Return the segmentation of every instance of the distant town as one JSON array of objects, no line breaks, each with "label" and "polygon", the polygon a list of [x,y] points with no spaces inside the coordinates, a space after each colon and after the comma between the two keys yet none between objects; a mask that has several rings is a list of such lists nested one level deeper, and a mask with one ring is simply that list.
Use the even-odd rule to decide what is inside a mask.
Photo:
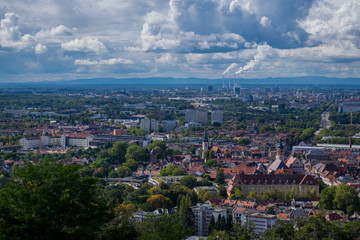
[{"label": "distant town", "polygon": [[[102,88],[72,87],[67,86],[54,88],[27,86],[0,89],[0,184],[3,191],[0,195],[0,204],[5,212],[11,212],[7,222],[9,229],[17,224],[30,224],[32,220],[19,218],[15,210],[28,204],[47,204],[65,197],[64,205],[75,200],[64,192],[80,194],[85,184],[74,191],[56,181],[57,171],[72,171],[73,182],[94,179],[94,196],[104,205],[102,209],[93,210],[80,200],[79,205],[92,212],[91,219],[101,219],[92,227],[98,239],[161,239],[155,237],[173,233],[175,237],[162,237],[162,239],[301,239],[307,239],[311,227],[316,226],[322,231],[319,236],[340,239],[336,234],[346,232],[347,239],[357,239],[360,235],[360,89],[347,87],[260,85],[242,85],[224,81],[221,85],[128,87],[120,86]],[[34,185],[43,190],[43,185],[60,192],[52,201],[40,192],[33,196]],[[43,212],[38,209],[23,213],[45,219],[54,216]],[[13,188],[22,190],[30,203],[16,195],[5,195]],[[9,206],[10,202],[23,203],[18,206]],[[25,227],[18,234],[29,234]],[[66,220],[60,220],[56,224],[65,224]],[[56,227],[45,224],[50,230]],[[90,206],[102,206],[99,202]]]}]

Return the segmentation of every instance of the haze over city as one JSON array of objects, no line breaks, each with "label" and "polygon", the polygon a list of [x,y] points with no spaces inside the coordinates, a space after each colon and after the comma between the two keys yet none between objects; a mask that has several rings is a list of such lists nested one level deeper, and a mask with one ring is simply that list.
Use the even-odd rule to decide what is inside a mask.
[{"label": "haze over city", "polygon": [[50,80],[66,80],[103,77],[108,78],[168,77],[181,78],[193,77],[214,79],[229,78],[250,78],[320,76],[346,78],[359,76],[360,42],[359,38],[360,2],[355,0],[251,0],[169,0],[140,0],[136,1],[96,0],[80,1],[32,0],[6,0],[0,2],[0,82],[7,83]]}]

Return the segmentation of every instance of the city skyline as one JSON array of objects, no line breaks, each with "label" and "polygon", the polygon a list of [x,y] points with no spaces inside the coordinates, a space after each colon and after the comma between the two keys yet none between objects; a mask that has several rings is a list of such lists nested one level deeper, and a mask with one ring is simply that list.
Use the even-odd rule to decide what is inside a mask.
[{"label": "city skyline", "polygon": [[65,80],[104,77],[121,78],[136,77],[170,77],[181,78],[194,77],[214,79],[235,77],[252,78],[314,76],[339,77],[337,78],[359,77],[360,38],[359,37],[360,3],[353,0],[301,0],[291,1],[281,0],[271,1],[225,0],[219,1],[201,0],[116,1],[112,0],[72,1],[13,1],[5,0],[0,5],[0,82],[15,82],[52,80]]}]

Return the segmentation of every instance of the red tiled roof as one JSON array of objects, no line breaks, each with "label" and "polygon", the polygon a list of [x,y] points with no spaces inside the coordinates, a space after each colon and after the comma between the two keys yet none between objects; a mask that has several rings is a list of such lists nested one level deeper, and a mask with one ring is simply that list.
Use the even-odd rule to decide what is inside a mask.
[{"label": "red tiled roof", "polygon": [[91,134],[74,133],[73,133],[65,133],[63,134],[69,137],[78,138],[86,138],[92,136]]},{"label": "red tiled roof", "polygon": [[300,175],[253,175],[255,174],[248,175],[242,174],[238,174],[231,180],[236,184],[240,184],[244,185],[253,184],[287,184],[308,185],[318,185],[317,181],[312,176],[308,175],[298,174]]},{"label": "red tiled roof", "polygon": [[277,218],[283,220],[290,220],[290,214],[286,213],[279,213],[278,215],[277,213]]},{"label": "red tiled roof", "polygon": [[329,213],[326,217],[328,221],[333,221],[338,220],[343,218],[337,213],[335,212],[331,213]]}]

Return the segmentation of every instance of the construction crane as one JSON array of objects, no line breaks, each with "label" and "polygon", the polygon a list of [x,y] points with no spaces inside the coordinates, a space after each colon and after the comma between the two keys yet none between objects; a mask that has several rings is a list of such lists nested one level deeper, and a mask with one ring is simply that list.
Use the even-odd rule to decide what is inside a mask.
[{"label": "construction crane", "polygon": [[11,133],[14,132],[18,132],[10,129],[8,129],[8,144],[10,147],[11,143]]},{"label": "construction crane", "polygon": [[39,124],[39,153],[43,152],[42,151],[42,137],[41,124]]}]

